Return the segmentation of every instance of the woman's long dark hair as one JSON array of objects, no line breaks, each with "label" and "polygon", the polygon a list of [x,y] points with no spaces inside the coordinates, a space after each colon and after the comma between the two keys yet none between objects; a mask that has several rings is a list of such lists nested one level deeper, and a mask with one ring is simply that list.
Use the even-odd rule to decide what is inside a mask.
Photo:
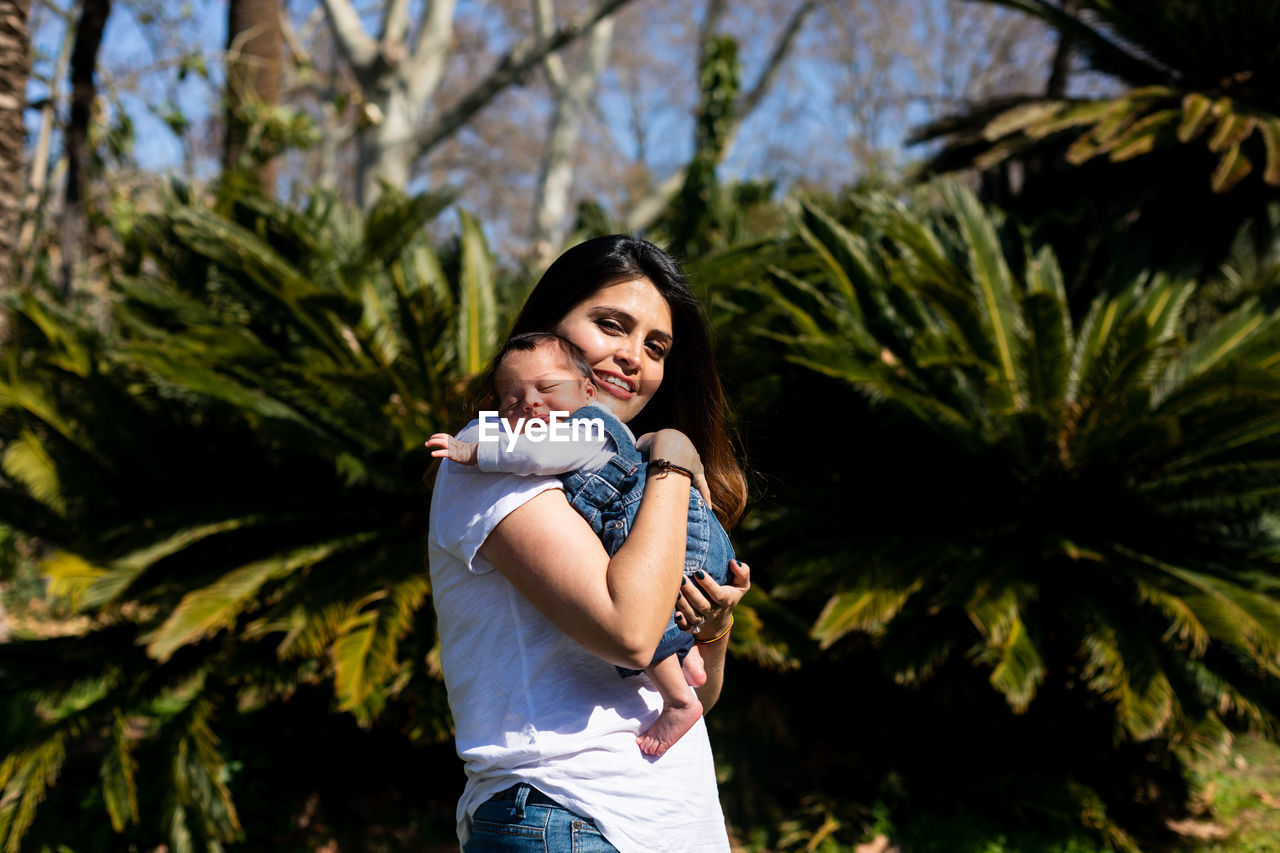
[{"label": "woman's long dark hair", "polygon": [[725,401],[711,345],[709,327],[703,308],[676,262],[661,249],[646,241],[621,234],[590,239],[567,250],[548,268],[529,295],[509,335],[553,331],[572,309],[604,287],[639,278],[650,280],[669,305],[672,315],[673,349],[665,364],[664,380],[656,393],[630,426],[636,434],[673,426],[688,435],[701,457],[717,515],[728,528],[738,521],[746,505],[746,482],[725,425]]}]

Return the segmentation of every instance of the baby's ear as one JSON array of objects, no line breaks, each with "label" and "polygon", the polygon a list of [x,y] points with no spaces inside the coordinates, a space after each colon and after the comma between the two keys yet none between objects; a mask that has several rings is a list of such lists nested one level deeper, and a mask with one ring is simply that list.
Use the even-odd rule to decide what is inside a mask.
[{"label": "baby's ear", "polygon": [[597,393],[597,391],[592,381],[588,379],[583,379],[584,385],[584,391],[588,400],[595,400]]}]

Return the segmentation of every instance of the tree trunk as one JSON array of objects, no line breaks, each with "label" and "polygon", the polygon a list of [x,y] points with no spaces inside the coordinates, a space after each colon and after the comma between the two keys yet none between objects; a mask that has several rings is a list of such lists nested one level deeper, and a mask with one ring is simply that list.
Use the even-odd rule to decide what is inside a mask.
[{"label": "tree trunk", "polygon": [[270,151],[253,137],[262,131],[262,120],[254,121],[254,114],[260,107],[273,107],[278,103],[281,80],[282,41],[279,0],[230,0],[228,7],[226,126],[223,166],[226,171],[246,170],[268,195],[274,192],[275,170]]},{"label": "tree trunk", "polygon": [[400,190],[406,189],[410,179],[412,166],[418,155],[418,149],[413,139],[414,130],[421,116],[422,105],[414,102],[403,79],[396,75],[389,75],[380,81],[369,102],[376,110],[377,122],[359,137],[359,176],[357,204],[367,209],[380,196],[383,182]]},{"label": "tree trunk", "polygon": [[71,99],[70,118],[64,135],[68,164],[61,229],[62,270],[63,274],[62,293],[64,299],[70,296],[87,247],[87,221],[84,199],[87,180],[89,147],[88,135],[96,89],[94,78],[98,50],[111,8],[111,0],[86,0],[78,23],[71,64]]},{"label": "tree trunk", "polygon": [[[0,0],[0,293],[12,283],[15,270],[16,247],[21,200],[25,134],[23,116],[30,63],[30,41],[28,28],[29,0]],[[0,318],[0,334],[3,334],[4,319]]]},{"label": "tree trunk", "polygon": [[410,0],[390,0],[385,8],[380,32],[376,38],[365,31],[362,19],[352,0],[321,0],[342,53],[355,74],[364,100],[357,183],[362,207],[372,206],[384,182],[403,188],[408,182],[415,162],[468,123],[498,95],[525,80],[546,57],[578,39],[631,0],[596,0],[593,6],[552,33],[520,40],[448,110],[431,110],[453,40],[453,14],[457,0],[439,0],[419,4],[421,18],[411,47]]},{"label": "tree trunk", "polygon": [[56,107],[62,98],[59,83],[67,78],[76,31],[68,23],[78,11],[73,5],[65,13],[68,24],[64,29],[62,40],[52,74],[54,84],[41,107],[40,123],[30,154],[24,196],[20,230],[17,237],[16,256],[12,263],[13,276],[15,281],[30,282],[34,263],[32,248],[37,232],[37,227],[43,223],[50,187],[58,185],[57,179],[51,180],[50,167],[54,136]]},{"label": "tree trunk", "polygon": [[[533,263],[545,267],[557,255],[565,238],[577,147],[584,118],[590,108],[592,95],[607,63],[614,29],[614,19],[608,16],[595,25],[589,38],[586,54],[577,68],[569,72],[556,54],[543,61],[555,101],[544,155],[539,174],[531,239]],[[545,32],[551,21],[546,21]]]}]

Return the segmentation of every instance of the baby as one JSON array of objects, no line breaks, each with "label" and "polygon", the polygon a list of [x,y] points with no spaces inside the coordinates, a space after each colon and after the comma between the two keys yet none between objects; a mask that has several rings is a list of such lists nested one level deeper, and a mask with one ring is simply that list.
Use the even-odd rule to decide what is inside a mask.
[{"label": "baby", "polygon": [[[597,403],[591,368],[580,348],[562,337],[547,333],[532,333],[512,338],[496,356],[491,388],[508,431],[502,433],[495,423],[489,439],[482,414],[480,442],[462,442],[447,434],[434,434],[426,443],[436,456],[486,471],[523,475],[559,475],[564,482],[566,495],[573,507],[589,522],[611,556],[619,549],[635,519],[645,483],[646,467],[632,432],[604,407]],[[702,706],[689,686],[700,686],[707,677],[691,635],[670,621],[646,673],[664,701],[659,719],[636,739],[643,753],[661,756],[702,716]],[[711,511],[708,499],[691,487],[684,573],[697,578],[709,573],[718,583],[727,583],[728,565],[733,556],[727,533]],[[574,412],[570,422],[547,423],[550,412]],[[623,677],[639,673],[618,668]]]}]

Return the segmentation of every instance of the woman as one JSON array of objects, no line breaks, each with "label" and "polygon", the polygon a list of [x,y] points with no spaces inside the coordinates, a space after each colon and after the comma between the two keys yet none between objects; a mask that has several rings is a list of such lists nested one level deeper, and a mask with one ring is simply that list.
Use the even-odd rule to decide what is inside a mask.
[{"label": "woman", "polygon": [[[656,472],[648,479],[635,526],[613,558],[565,499],[559,479],[489,474],[446,463],[437,478],[431,508],[429,559],[441,644],[441,661],[468,781],[458,807],[459,835],[467,850],[725,851],[728,847],[705,727],[701,721],[659,760],[643,755],[635,738],[658,714],[662,701],[643,678],[620,679],[612,666],[646,667],[676,603],[681,623],[699,631],[708,678],[697,694],[706,709],[718,698],[732,610],[749,585],[747,566],[734,566],[732,585],[682,584],[689,479],[674,471]],[[517,319],[511,334],[553,330],[585,351],[602,401],[632,430],[656,427],[649,454],[704,475],[719,513],[731,525],[745,504],[745,484],[723,427],[723,402],[704,316],[676,264],[659,249],[643,241],[614,235],[589,241],[569,250],[547,270]],[[474,421],[458,438],[473,439]]]}]

